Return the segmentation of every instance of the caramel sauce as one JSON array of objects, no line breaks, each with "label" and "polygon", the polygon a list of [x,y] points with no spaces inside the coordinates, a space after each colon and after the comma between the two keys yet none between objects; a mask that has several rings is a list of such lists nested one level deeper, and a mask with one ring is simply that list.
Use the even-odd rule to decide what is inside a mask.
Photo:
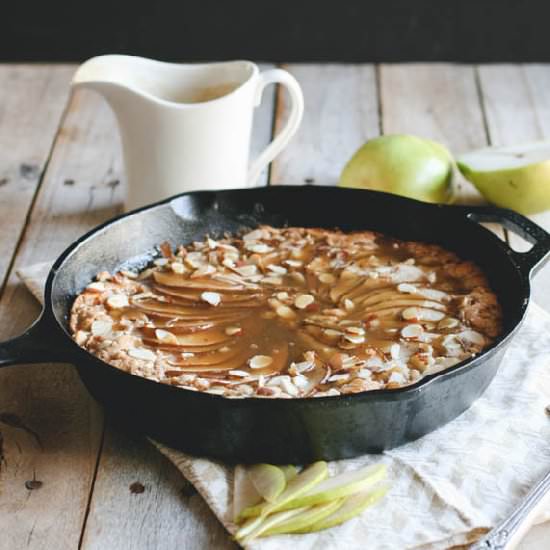
[{"label": "caramel sauce", "polygon": [[[433,246],[404,243],[368,232],[345,235],[339,232],[293,228],[282,230],[266,227],[253,231],[247,236],[200,243],[181,249],[177,255],[163,248],[167,257],[141,275],[139,282],[128,280],[128,303],[121,308],[105,306],[114,322],[112,333],[130,335],[138,346],[152,351],[162,366],[160,379],[177,383],[182,375],[191,374],[224,388],[229,384],[248,383],[258,395],[263,384],[285,374],[283,388],[291,397],[324,394],[332,387],[343,393],[381,387],[397,387],[414,381],[448,351],[443,344],[446,336],[469,328],[460,309],[468,289],[458,269],[448,270],[449,265],[467,266],[466,272],[479,283],[485,280],[474,265],[460,262],[453,254]],[[476,332],[478,344],[488,345],[491,337]],[[77,318],[75,332],[83,328]]]}]

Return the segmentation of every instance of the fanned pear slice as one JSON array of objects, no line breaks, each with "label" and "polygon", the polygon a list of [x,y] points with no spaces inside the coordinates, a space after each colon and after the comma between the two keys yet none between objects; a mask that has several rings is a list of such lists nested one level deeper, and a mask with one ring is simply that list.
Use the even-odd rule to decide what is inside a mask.
[{"label": "fanned pear slice", "polygon": [[271,503],[275,502],[276,498],[282,493],[286,486],[286,479],[282,470],[276,466],[269,464],[258,464],[251,466],[248,470],[249,477],[257,491],[266,501]]},{"label": "fanned pear slice", "polygon": [[262,498],[254,486],[248,474],[246,466],[241,465],[237,465],[234,470],[233,491],[233,517],[235,522],[239,521],[240,512],[244,509],[261,503]]},{"label": "fanned pear slice", "polygon": [[290,509],[321,504],[354,494],[367,489],[373,486],[381,481],[385,478],[387,469],[383,463],[377,465],[365,467],[358,470],[349,471],[326,479],[298,497],[286,503],[282,509]]},{"label": "fanned pear slice", "polygon": [[339,508],[331,514],[316,522],[296,532],[303,533],[310,533],[326,529],[343,523],[362,513],[367,508],[382,498],[389,491],[389,485],[380,485],[373,489],[369,489],[352,495],[346,498]]},{"label": "fanned pear slice", "polygon": [[313,524],[319,522],[336,511],[343,503],[345,499],[336,499],[326,503],[314,506],[304,508],[300,508],[300,513],[292,516],[266,529],[262,530],[261,536],[267,536],[279,534],[286,534],[295,532],[299,532]]},{"label": "fanned pear slice", "polygon": [[510,208],[527,215],[543,211],[550,208],[550,140],[511,146],[486,148],[461,155],[457,160],[458,167],[466,179],[473,183],[487,200],[499,206]]},{"label": "fanned pear slice", "polygon": [[298,475],[298,469],[293,465],[285,465],[283,466],[279,466],[285,476],[286,481],[287,483],[291,480]]},{"label": "fanned pear slice", "polygon": [[267,530],[274,527],[278,524],[289,520],[290,518],[303,512],[306,509],[297,509],[293,510],[278,512],[272,514],[265,518],[260,516],[256,517],[251,517],[244,522],[235,535],[236,540],[242,543],[247,543],[260,536]]},{"label": "fanned pear slice", "polygon": [[198,278],[194,279],[186,278],[181,275],[169,272],[154,271],[153,276],[156,282],[162,285],[173,287],[192,289],[197,289],[210,291],[231,292],[242,292],[247,289],[241,285],[234,285],[225,282],[214,280],[210,278]]},{"label": "fanned pear slice", "polygon": [[319,461],[312,464],[306,468],[295,477],[289,481],[284,491],[271,503],[267,502],[258,506],[246,508],[241,514],[242,518],[257,516],[264,517],[283,508],[287,502],[296,499],[322,481],[328,476],[327,462]]}]

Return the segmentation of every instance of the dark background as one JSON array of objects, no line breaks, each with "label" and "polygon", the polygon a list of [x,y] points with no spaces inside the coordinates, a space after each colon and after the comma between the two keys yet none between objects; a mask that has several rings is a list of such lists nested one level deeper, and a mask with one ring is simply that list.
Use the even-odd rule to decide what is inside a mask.
[{"label": "dark background", "polygon": [[189,60],[246,58],[269,61],[451,61],[474,62],[517,61],[550,61],[550,0],[342,0],[336,1],[286,0],[204,0],[156,1],[89,1],[75,0],[71,3],[48,1],[2,0],[0,22],[0,61],[77,61],[103,53],[127,53],[169,60]]}]

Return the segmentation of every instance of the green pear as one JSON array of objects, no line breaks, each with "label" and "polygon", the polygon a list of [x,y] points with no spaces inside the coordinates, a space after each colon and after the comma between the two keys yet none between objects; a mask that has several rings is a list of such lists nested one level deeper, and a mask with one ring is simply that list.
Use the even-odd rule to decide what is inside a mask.
[{"label": "green pear", "polygon": [[[336,511],[343,503],[344,499],[337,499],[330,502],[314,506],[299,509],[301,513],[293,515],[282,520],[262,531],[261,536],[268,536],[278,534],[285,534],[302,531],[310,526],[319,522]],[[285,512],[279,512],[282,514]]]},{"label": "green pear", "polygon": [[264,517],[274,512],[279,511],[290,501],[296,499],[322,481],[327,478],[328,474],[327,464],[323,461],[319,461],[309,466],[288,482],[287,486],[281,494],[272,502],[265,502],[261,504],[244,509],[240,514],[240,518],[248,518],[257,516]]},{"label": "green pear", "polygon": [[247,543],[256,538],[263,535],[269,530],[274,528],[278,525],[285,522],[290,521],[293,516],[298,516],[308,510],[307,508],[288,510],[274,513],[265,518],[261,517],[253,517],[248,519],[237,532],[234,538],[241,543]]},{"label": "green pear", "polygon": [[237,465],[234,471],[233,494],[233,516],[235,522],[239,521],[240,514],[244,509],[252,507],[262,502],[262,497],[255,488],[248,474],[247,468],[241,465]]},{"label": "green pear", "polygon": [[366,467],[359,470],[345,472],[341,474],[326,479],[305,493],[289,502],[281,508],[290,509],[321,504],[359,492],[373,486],[385,478],[387,468],[383,463],[378,465]]},{"label": "green pear", "polygon": [[296,532],[305,533],[309,533],[327,529],[345,522],[358,515],[385,495],[389,489],[389,485],[383,485],[370,489],[353,494],[344,499],[343,503],[331,514],[312,524]]},{"label": "green pear", "polygon": [[360,147],[342,170],[339,186],[383,191],[427,202],[446,203],[451,202],[453,198],[452,176],[453,172],[453,160],[447,149],[436,142],[410,135],[397,134],[382,136],[371,140]]},{"label": "green pear", "polygon": [[487,200],[499,206],[510,208],[527,215],[537,213],[550,208],[550,140],[521,145],[506,147],[491,147],[464,154],[457,159],[457,164],[464,177],[473,184]]},{"label": "green pear", "polygon": [[248,468],[248,475],[256,490],[266,501],[271,503],[275,501],[278,496],[282,493],[286,486],[286,478],[284,472],[276,466],[269,464],[257,464]]}]

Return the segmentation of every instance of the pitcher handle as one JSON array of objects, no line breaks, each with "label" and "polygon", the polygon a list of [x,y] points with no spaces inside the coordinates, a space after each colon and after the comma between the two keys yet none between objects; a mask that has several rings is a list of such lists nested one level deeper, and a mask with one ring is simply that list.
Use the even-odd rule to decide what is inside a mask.
[{"label": "pitcher handle", "polygon": [[302,119],[304,106],[303,94],[300,86],[296,79],[288,72],[282,69],[272,69],[259,74],[259,80],[256,95],[255,106],[258,106],[261,102],[262,93],[265,87],[270,84],[277,83],[284,85],[289,92],[291,101],[291,110],[286,124],[273,140],[250,166],[247,179],[247,187],[254,187],[262,171],[277,155],[288,143],[298,129]]}]

